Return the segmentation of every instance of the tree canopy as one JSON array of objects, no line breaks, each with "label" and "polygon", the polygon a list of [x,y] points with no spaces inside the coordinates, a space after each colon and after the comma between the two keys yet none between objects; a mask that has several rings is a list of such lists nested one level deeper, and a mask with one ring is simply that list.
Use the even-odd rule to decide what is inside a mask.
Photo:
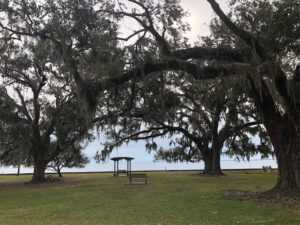
[{"label": "tree canopy", "polygon": [[[300,189],[300,160],[299,111],[300,107],[298,92],[300,72],[299,57],[299,2],[289,0],[259,1],[232,1],[233,11],[227,16],[215,0],[207,0],[218,17],[216,29],[228,30],[225,32],[215,32],[206,45],[199,44],[193,47],[188,46],[183,35],[186,27],[182,21],[184,13],[178,0],[166,0],[158,3],[150,0],[107,1],[103,0],[87,1],[42,1],[38,2],[27,0],[25,1],[1,1],[2,20],[0,25],[1,31],[1,46],[6,47],[15,43],[22,45],[27,38],[38,40],[49,41],[60,59],[61,64],[75,81],[77,90],[90,122],[92,121],[97,107],[101,107],[113,89],[125,87],[131,82],[162,73],[164,77],[183,73],[185,77],[191,76],[195,80],[235,77],[245,81],[245,87],[248,96],[252,99],[271,140],[277,160],[279,171],[278,182],[274,191],[294,193]],[[130,17],[138,23],[141,28],[125,39],[119,37],[117,21],[125,17]],[[122,42],[136,36],[135,44],[129,44]],[[131,3],[132,7],[126,7],[126,3]],[[205,62],[199,64],[199,59]]]},{"label": "tree canopy", "polygon": [[34,170],[33,181],[38,182],[44,180],[44,172],[49,162],[71,146],[78,145],[84,138],[89,139],[91,135],[86,127],[84,118],[81,115],[75,91],[73,89],[74,83],[69,74],[64,68],[60,66],[56,59],[56,53],[50,49],[52,43],[47,40],[39,40],[36,42],[30,39],[25,39],[21,45],[18,45],[13,42],[2,52],[0,69],[2,81],[1,98],[1,102],[2,106],[0,110],[2,115],[0,119],[2,125],[1,132],[1,148],[0,155],[1,163],[8,165],[18,165],[22,164],[26,166],[34,165]]}]

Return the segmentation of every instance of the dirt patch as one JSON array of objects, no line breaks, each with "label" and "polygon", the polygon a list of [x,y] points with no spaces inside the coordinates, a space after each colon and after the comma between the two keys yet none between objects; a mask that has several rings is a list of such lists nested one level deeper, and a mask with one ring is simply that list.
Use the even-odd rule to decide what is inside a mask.
[{"label": "dirt patch", "polygon": [[29,181],[31,180],[6,181],[1,181],[0,184],[0,188],[19,189],[26,188],[30,188],[37,189],[51,186],[53,187],[57,186],[61,186],[66,185],[67,182],[64,179],[55,177],[47,177],[45,181],[46,182],[37,183]]},{"label": "dirt patch", "polygon": [[300,196],[296,195],[294,196],[288,195],[284,196],[276,194],[276,195],[265,194],[261,192],[255,192],[240,190],[223,190],[221,194],[223,198],[233,199],[244,200],[249,200],[257,202],[259,204],[267,206],[271,206],[282,209],[286,209],[298,211],[300,212]]},{"label": "dirt patch", "polygon": [[227,175],[223,173],[221,174],[210,174],[198,173],[194,173],[196,174],[191,174],[189,175],[204,177],[223,177],[227,176]]},{"label": "dirt patch", "polygon": [[0,181],[0,189],[5,188],[14,189],[27,188],[31,188],[36,189],[48,187],[55,187],[74,186],[78,186],[78,182],[82,180],[88,180],[86,179],[96,178],[97,176],[90,175],[88,176],[75,176],[69,177],[65,176],[60,178],[55,176],[49,175],[51,176],[47,176],[45,182],[37,183],[32,182],[29,180],[18,180],[4,181]]}]

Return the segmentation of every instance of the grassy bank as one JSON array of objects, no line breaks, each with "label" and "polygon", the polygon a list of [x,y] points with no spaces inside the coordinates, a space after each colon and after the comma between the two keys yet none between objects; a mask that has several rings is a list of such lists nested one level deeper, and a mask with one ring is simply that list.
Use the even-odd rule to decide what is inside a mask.
[{"label": "grassy bank", "polygon": [[262,191],[267,190],[274,186],[276,181],[276,174],[266,174],[260,171],[228,171],[226,177],[197,177],[195,172],[160,172],[148,173],[150,185],[125,185],[129,180],[125,177],[114,178],[111,174],[98,174],[66,175],[63,181],[38,185],[24,184],[25,181],[29,180],[31,176],[0,176],[0,225],[22,224],[103,224],[214,224],[300,224],[300,212],[295,210],[285,210],[268,206],[264,206],[252,201],[245,201],[226,199],[222,198],[220,194],[223,189],[236,189],[254,191]]}]

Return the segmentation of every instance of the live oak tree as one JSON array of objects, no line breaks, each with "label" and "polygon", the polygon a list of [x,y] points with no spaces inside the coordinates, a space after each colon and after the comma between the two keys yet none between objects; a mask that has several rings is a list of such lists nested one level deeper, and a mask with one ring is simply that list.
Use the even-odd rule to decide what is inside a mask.
[{"label": "live oak tree", "polygon": [[51,42],[44,40],[40,40],[36,42],[28,39],[21,45],[15,44],[15,40],[8,40],[7,38],[1,57],[0,71],[1,75],[1,115],[0,120],[2,125],[0,142],[1,144],[0,156],[1,162],[7,165],[14,165],[16,160],[21,164],[28,166],[32,165],[34,169],[32,180],[34,182],[40,182],[45,180],[44,176],[48,163],[72,145],[79,145],[83,138],[89,138],[90,134],[88,133],[85,125],[85,121],[81,115],[76,96],[76,94],[72,89],[72,81],[64,69],[57,64],[55,52],[51,51]]},{"label": "live oak tree", "polygon": [[[237,84],[230,82],[230,86],[225,85],[215,81],[213,85],[207,90],[197,83],[186,87],[184,91],[181,90],[181,102],[179,109],[176,113],[177,117],[177,126],[166,125],[164,129],[175,130],[183,135],[175,138],[175,143],[171,142],[174,147],[168,150],[160,149],[155,156],[156,160],[178,161],[197,162],[203,159],[204,163],[204,169],[203,173],[207,175],[222,175],[220,160],[222,154],[230,156],[249,160],[251,156],[260,153],[262,157],[266,157],[273,152],[264,128],[260,124],[259,117],[257,117],[253,104],[241,91]],[[256,143],[251,142],[254,136],[261,137],[260,141]]]},{"label": "live oak tree", "polygon": [[[100,117],[96,118],[96,126],[102,127],[101,132],[105,132],[107,140],[102,151],[97,153],[96,160],[105,160],[113,149],[125,142],[143,140],[147,141],[146,148],[149,150],[157,150],[157,146],[153,139],[157,137],[166,137],[171,138],[179,134],[183,138],[176,138],[176,141],[171,140],[170,143],[177,146],[167,152],[162,150],[159,151],[157,158],[172,161],[195,161],[204,160],[206,165],[203,173],[216,175],[221,174],[220,159],[221,150],[226,140],[233,136],[229,145],[231,151],[226,152],[232,156],[236,152],[241,156],[249,158],[249,155],[261,151],[265,157],[270,151],[270,145],[264,141],[257,147],[254,146],[249,137],[245,134],[249,126],[259,124],[254,122],[233,125],[234,121],[233,118],[235,103],[231,103],[231,111],[227,123],[222,132],[218,132],[225,112],[228,106],[225,103],[226,93],[216,91],[210,95],[216,97],[209,100],[200,97],[200,93],[204,94],[203,85],[187,76],[183,79],[181,73],[174,73],[170,76],[163,77],[162,74],[152,73],[150,78],[147,78],[140,82],[134,79],[125,88],[122,84],[122,91],[118,86],[118,96],[108,96],[106,112],[110,112],[109,116]],[[153,59],[157,54],[158,50],[148,38],[144,37],[143,39],[138,39],[138,49],[148,48],[145,54],[141,49],[139,54],[133,53],[131,61],[146,60],[151,54]],[[189,94],[180,94],[166,89],[177,89],[180,85],[182,89],[182,83],[188,83],[189,86],[178,92],[187,92],[191,90]],[[266,137],[261,126],[258,130],[250,126],[248,132],[254,134],[259,131],[263,137],[261,140]],[[205,112],[201,108],[202,104],[212,108],[216,107],[216,109]],[[180,38],[177,36],[176,46],[185,46],[180,42]],[[198,108],[198,120],[195,116],[197,109],[192,107]],[[127,14],[122,10],[123,4],[120,12],[115,13]],[[255,117],[248,110],[248,116]],[[177,83],[176,86],[170,86],[174,84],[175,79]],[[202,65],[209,62],[201,61]],[[210,115],[215,114],[210,118],[205,113]],[[232,88],[233,81],[228,88]],[[215,100],[219,98],[219,105]],[[146,32],[142,28],[141,32]],[[245,148],[243,152],[241,146]],[[173,80],[173,84],[169,83]],[[102,107],[100,111],[104,111]],[[204,115],[205,119],[201,119]]]},{"label": "live oak tree", "polygon": [[[224,49],[215,45],[209,48],[200,45],[193,47],[178,45],[178,39],[172,38],[176,32],[180,30],[180,26],[175,26],[182,16],[178,1],[174,0],[163,1],[157,4],[149,0],[127,0],[136,6],[136,10],[108,6],[105,1],[95,1],[76,3],[72,1],[46,1],[42,3],[27,0],[21,2],[15,1],[11,2],[1,1],[1,15],[6,15],[7,22],[1,22],[1,33],[8,32],[8,38],[20,38],[26,36],[50,40],[61,55],[64,63],[75,80],[81,97],[86,100],[88,110],[94,112],[97,101],[96,97],[105,94],[106,90],[136,79],[141,79],[159,71],[166,75],[170,71],[184,71],[198,80],[235,76],[246,80],[249,95],[253,100],[273,145],[278,164],[278,178],[277,185],[272,191],[294,193],[300,190],[300,158],[299,111],[300,107],[298,94],[300,71],[297,61],[299,54],[299,1],[275,0],[271,2],[261,1],[247,1],[246,7],[236,7],[232,17],[226,16],[215,0],[207,0],[217,15],[229,30],[225,38],[233,44]],[[148,54],[144,61],[126,66],[126,54],[119,50],[117,33],[115,27],[106,18],[111,18],[112,14],[116,18],[123,16],[134,18],[140,25],[141,29],[133,33],[131,37],[142,34],[138,40],[151,37],[154,43],[160,48],[155,56]],[[93,70],[91,65],[95,65],[96,60],[101,66],[104,58],[113,70],[106,71],[101,69]],[[193,61],[200,59],[219,63],[213,65],[199,65]],[[92,55],[92,43],[98,43],[102,51],[97,49],[97,54]],[[140,52],[142,57],[148,48],[144,48],[136,53],[138,58]],[[81,67],[81,56],[92,56],[84,57],[85,67]],[[107,26],[100,26],[95,21],[104,21]],[[243,1],[235,1],[238,6],[242,6]],[[103,7],[89,6],[94,3]],[[94,35],[108,38],[97,39]],[[239,39],[239,45],[234,44]]]},{"label": "live oak tree", "polygon": [[[249,62],[257,71],[246,74],[249,90],[249,95],[255,102],[257,109],[262,117],[275,150],[279,169],[278,182],[273,191],[286,192],[295,192],[299,191],[299,167],[300,163],[299,152],[299,95],[297,94],[299,89],[298,79],[299,73],[299,33],[300,3],[295,1],[273,1],[272,3],[265,1],[232,1],[231,3],[234,7],[233,15],[237,17],[235,22],[238,26],[232,23],[222,12],[214,1],[210,1],[211,5],[220,18],[220,20],[215,20],[213,28],[213,39],[212,46],[216,47],[221,43],[226,45],[230,48],[232,46],[237,49],[243,49],[246,42],[246,47],[250,46],[251,52]],[[247,54],[243,54],[245,58]]]},{"label": "live oak tree", "polygon": [[[2,65],[1,78],[6,79],[2,86],[9,85],[17,92],[15,100],[12,96],[5,96],[8,102],[12,102],[15,109],[12,113],[18,113],[16,117],[25,124],[30,132],[20,132],[21,137],[19,146],[26,146],[34,167],[33,182],[40,182],[45,180],[44,173],[48,163],[72,144],[78,145],[78,141],[88,137],[87,130],[90,126],[88,118],[84,120],[81,115],[76,96],[79,92],[86,101],[81,102],[81,106],[90,105],[95,102],[93,96],[83,88],[74,89],[74,81],[69,78],[74,76],[76,82],[84,84],[78,74],[87,74],[89,79],[95,78],[96,71],[105,71],[104,77],[108,76],[122,66],[118,57],[117,62],[118,66],[113,67],[110,63],[113,56],[111,52],[115,51],[116,40],[109,42],[115,31],[115,25],[105,18],[98,17],[96,13],[92,13],[93,3],[83,2],[83,6],[63,1],[56,2],[52,1],[41,2],[29,1],[1,1],[0,7],[1,15],[1,48],[6,54],[2,55]],[[17,155],[19,149],[14,147],[4,148],[2,156]],[[29,90],[29,96],[23,95]],[[11,123],[11,117],[5,123]],[[85,89],[90,85],[84,83]],[[98,32],[103,28],[105,32]],[[74,23],[73,18],[78,18]]]},{"label": "live oak tree", "polygon": [[[204,85],[186,78],[182,80],[174,74],[166,79],[153,77],[151,81],[136,84],[135,93],[136,102],[134,102],[129,112],[113,113],[108,117],[113,118],[110,125],[106,118],[102,131],[106,133],[106,140],[103,151],[97,153],[96,160],[105,160],[112,150],[125,142],[144,140],[146,141],[146,148],[150,151],[157,151],[156,138],[170,138],[170,149],[166,150],[160,148],[155,156],[156,160],[179,161],[197,162],[203,160],[205,164],[204,170],[204,174],[209,175],[222,175],[220,163],[220,157],[222,153],[232,156],[236,154],[239,157],[249,159],[250,156],[260,152],[265,158],[271,151],[271,147],[265,133],[265,129],[260,126],[260,121],[256,116],[255,109],[249,98],[242,91],[240,86],[232,81],[226,85],[221,80],[208,82]],[[261,143],[254,144],[251,140],[251,136],[257,135],[261,136]],[[117,98],[120,103],[121,96],[129,96],[129,100],[120,105],[128,105],[131,99],[131,95],[122,93]],[[225,142],[229,148],[223,149]]]},{"label": "live oak tree", "polygon": [[[294,193],[299,191],[300,161],[299,140],[299,97],[297,93],[300,67],[297,63],[299,52],[299,17],[299,2],[279,0],[269,3],[265,1],[251,2],[245,7],[237,7],[235,13],[236,22],[226,16],[215,0],[208,0],[214,11],[230,31],[227,35],[228,40],[232,42],[232,46],[225,48],[216,47],[206,48],[197,47],[178,50],[173,50],[171,44],[159,29],[162,28],[155,25],[147,2],[141,1],[133,1],[142,8],[143,13],[116,12],[136,19],[142,27],[152,34],[160,49],[163,60],[154,64],[144,64],[141,75],[149,74],[158,70],[182,70],[192,75],[197,79],[204,79],[229,76],[238,76],[247,80],[248,95],[253,99],[273,144],[278,164],[278,179],[277,184],[273,191],[283,193]],[[191,62],[196,59],[202,59],[216,61],[220,64],[213,66],[198,66]],[[263,12],[267,5],[268,12],[267,17]],[[235,40],[239,40],[239,45],[235,45]],[[280,28],[281,32],[275,32]],[[257,14],[258,19],[254,19]]]}]

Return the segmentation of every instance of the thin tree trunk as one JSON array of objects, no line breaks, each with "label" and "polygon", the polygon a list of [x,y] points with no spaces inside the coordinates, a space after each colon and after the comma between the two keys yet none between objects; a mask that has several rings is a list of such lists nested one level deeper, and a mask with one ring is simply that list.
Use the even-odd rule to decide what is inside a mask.
[{"label": "thin tree trunk", "polygon": [[293,141],[292,148],[292,154],[294,165],[294,169],[296,180],[296,186],[298,191],[300,192],[300,134],[297,134]]},{"label": "thin tree trunk", "polygon": [[61,177],[62,177],[61,171],[59,167],[57,168],[57,172],[60,178]]},{"label": "thin tree trunk", "polygon": [[20,174],[20,165],[18,165],[17,176],[21,175]]}]

